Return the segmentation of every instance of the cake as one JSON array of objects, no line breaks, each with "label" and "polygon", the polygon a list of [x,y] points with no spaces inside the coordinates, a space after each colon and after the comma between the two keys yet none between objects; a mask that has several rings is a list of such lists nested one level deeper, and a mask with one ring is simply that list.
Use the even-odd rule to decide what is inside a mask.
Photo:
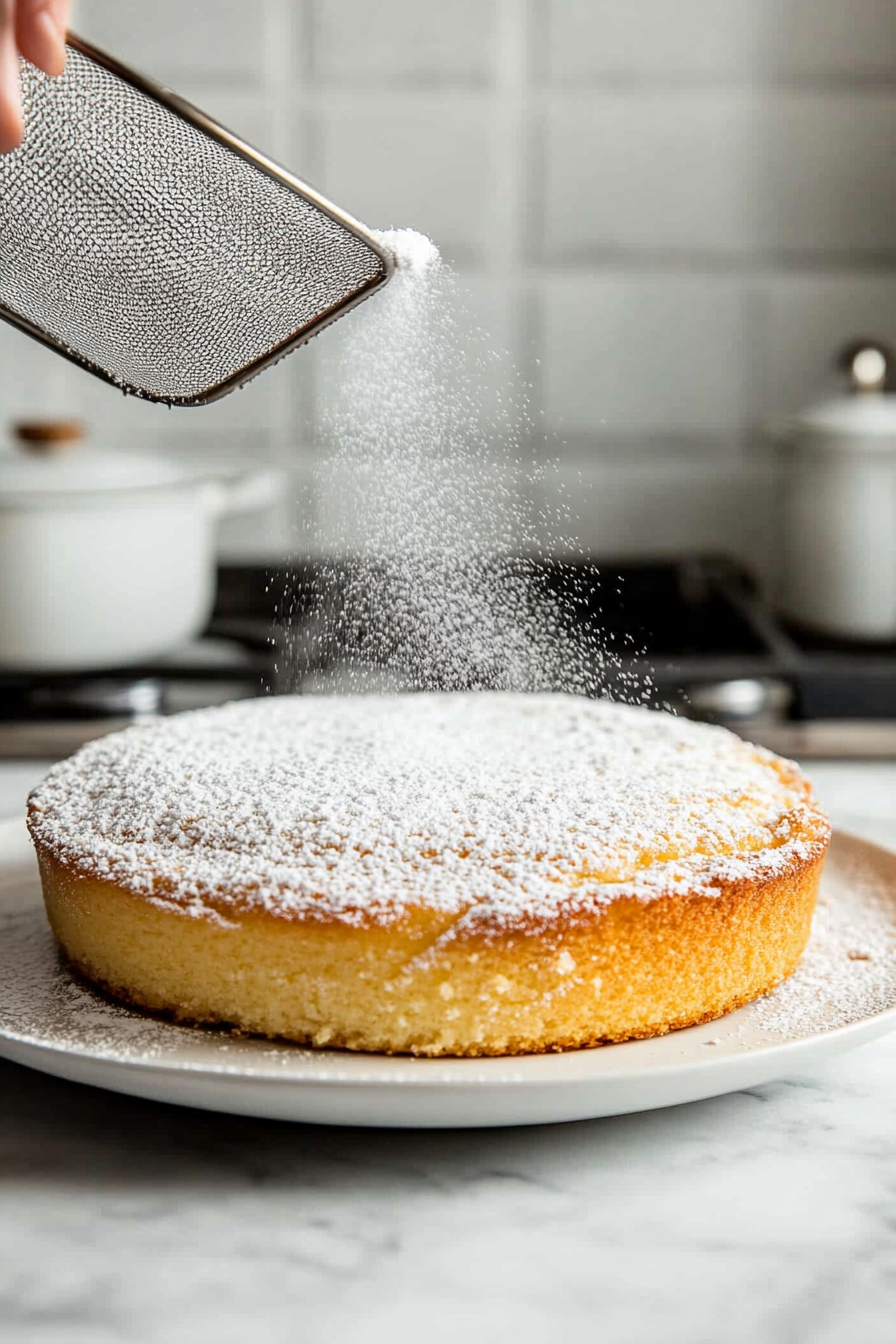
[{"label": "cake", "polygon": [[793,971],[806,945],[829,833],[828,823],[798,767],[725,731],[659,712],[561,694],[480,693],[381,697],[271,697],[173,716],[96,740],[51,770],[29,799],[28,813],[51,929],[74,968],[116,997],[189,1023],[215,1023],[307,1044],[378,1052],[470,1056],[563,1050],[659,1034],[718,1017],[768,991]]}]

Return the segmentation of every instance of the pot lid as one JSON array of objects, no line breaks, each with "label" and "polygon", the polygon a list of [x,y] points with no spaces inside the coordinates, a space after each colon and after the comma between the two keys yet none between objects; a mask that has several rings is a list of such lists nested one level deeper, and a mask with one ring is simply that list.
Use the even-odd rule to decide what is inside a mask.
[{"label": "pot lid", "polygon": [[856,448],[865,447],[859,440],[870,440],[884,447],[896,439],[896,395],[879,393],[834,399],[805,409],[794,418],[794,426],[802,436],[835,437],[844,440],[844,447],[849,448],[849,440],[856,440]]},{"label": "pot lid", "polygon": [[889,452],[896,449],[896,396],[892,392],[893,352],[885,342],[867,338],[854,340],[841,352],[837,362],[842,373],[847,374],[853,395],[828,400],[807,408],[793,419],[793,427],[802,447],[832,447],[835,441],[838,452]]},{"label": "pot lid", "polygon": [[839,396],[803,410],[790,421],[790,432],[802,448],[837,449],[838,453],[891,453],[896,451],[896,389],[893,385],[893,370],[896,366],[896,357],[886,341],[864,337],[851,341],[838,355],[837,366],[849,381],[853,396]]},{"label": "pot lid", "polygon": [[20,444],[0,452],[0,499],[10,502],[24,496],[76,495],[157,488],[183,483],[189,476],[177,464],[162,457],[100,451],[85,446],[69,422],[20,425],[15,432]]}]

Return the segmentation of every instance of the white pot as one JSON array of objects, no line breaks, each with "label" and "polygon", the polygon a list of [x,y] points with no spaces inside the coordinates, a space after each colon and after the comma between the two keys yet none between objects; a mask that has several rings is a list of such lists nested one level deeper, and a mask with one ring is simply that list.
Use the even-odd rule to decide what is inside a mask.
[{"label": "white pot", "polygon": [[0,454],[0,669],[36,672],[95,670],[134,663],[168,653],[201,632],[212,610],[215,574],[214,523],[222,513],[266,504],[273,497],[277,478],[259,471],[231,483],[192,477],[167,460],[77,451],[59,458],[36,458],[23,453]]},{"label": "white pot", "polygon": [[782,598],[784,612],[803,626],[831,635],[864,640],[896,640],[896,395],[860,394],[820,405],[796,418],[791,426],[789,475],[785,509],[785,563]]}]

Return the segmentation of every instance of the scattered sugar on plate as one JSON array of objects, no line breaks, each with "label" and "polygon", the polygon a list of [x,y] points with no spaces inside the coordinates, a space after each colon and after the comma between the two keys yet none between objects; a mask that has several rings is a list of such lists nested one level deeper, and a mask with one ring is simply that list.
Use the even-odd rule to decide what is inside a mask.
[{"label": "scattered sugar on plate", "polygon": [[896,912],[892,887],[883,882],[877,890],[861,877],[866,889],[858,896],[847,888],[818,902],[809,945],[793,976],[753,1006],[756,1021],[766,1030],[777,1035],[800,1036],[837,1028],[896,1007]]}]

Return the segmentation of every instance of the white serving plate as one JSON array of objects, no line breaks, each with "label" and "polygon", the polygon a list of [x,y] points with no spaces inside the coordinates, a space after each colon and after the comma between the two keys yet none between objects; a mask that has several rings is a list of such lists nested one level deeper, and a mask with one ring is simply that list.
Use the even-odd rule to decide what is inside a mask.
[{"label": "white serving plate", "polygon": [[317,1050],[163,1022],[109,1001],[72,976],[58,956],[44,916],[36,865],[22,822],[0,823],[0,1056],[67,1079],[172,1104],[293,1121],[384,1127],[460,1127],[537,1124],[614,1115],[688,1102],[768,1082],[896,1029],[896,854],[842,833],[835,835],[826,864],[816,925],[806,958],[794,977],[771,996],[714,1022],[654,1039],[562,1054],[481,1060],[428,1060]]}]

